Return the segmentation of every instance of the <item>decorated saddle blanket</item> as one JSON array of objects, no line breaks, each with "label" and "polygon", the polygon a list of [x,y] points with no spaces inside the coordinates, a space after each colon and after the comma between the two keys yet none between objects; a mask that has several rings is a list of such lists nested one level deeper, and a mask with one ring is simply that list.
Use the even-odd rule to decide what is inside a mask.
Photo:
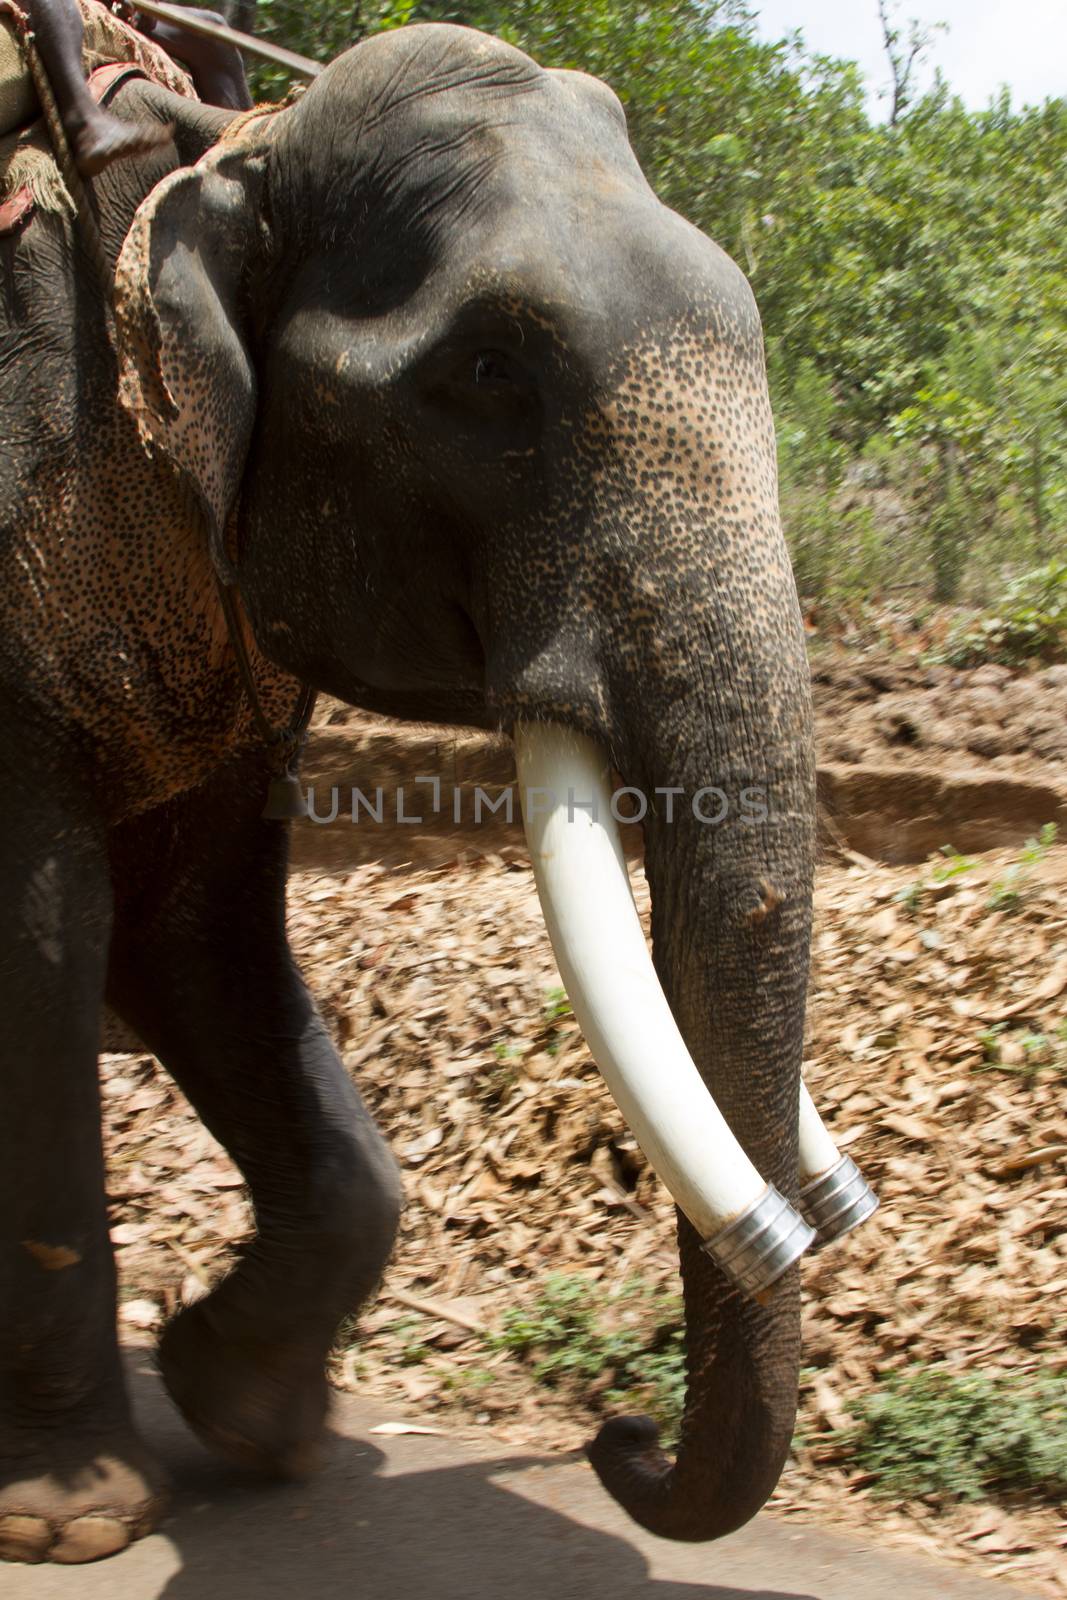
[{"label": "decorated saddle blanket", "polygon": [[[0,233],[7,232],[26,219],[33,209],[73,214],[75,208],[52,154],[28,64],[26,38],[29,20],[14,0],[0,0]],[[130,76],[143,76],[186,98],[196,98],[191,78],[161,47],[116,16],[98,0],[77,0],[84,22],[83,62],[91,91],[105,103]]]}]

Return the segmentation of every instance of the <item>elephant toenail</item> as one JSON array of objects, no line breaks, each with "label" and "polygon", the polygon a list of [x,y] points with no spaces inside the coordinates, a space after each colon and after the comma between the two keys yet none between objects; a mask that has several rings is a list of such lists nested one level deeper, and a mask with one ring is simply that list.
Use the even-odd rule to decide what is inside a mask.
[{"label": "elephant toenail", "polygon": [[42,1518],[25,1515],[11,1515],[0,1518],[0,1560],[34,1563],[42,1561],[45,1557],[52,1538],[52,1531],[48,1523]]},{"label": "elephant toenail", "polygon": [[71,1564],[87,1562],[113,1554],[123,1549],[130,1541],[130,1529],[126,1524],[112,1517],[90,1515],[75,1519],[60,1531],[50,1555],[53,1561]]}]

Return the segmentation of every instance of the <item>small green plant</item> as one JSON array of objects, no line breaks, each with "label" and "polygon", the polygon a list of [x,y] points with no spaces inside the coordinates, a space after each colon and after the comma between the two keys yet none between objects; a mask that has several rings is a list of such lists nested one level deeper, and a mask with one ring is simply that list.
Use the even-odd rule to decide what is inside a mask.
[{"label": "small green plant", "polygon": [[476,1398],[493,1384],[496,1376],[494,1372],[483,1367],[468,1367],[445,1373],[442,1378],[442,1387],[458,1396]]},{"label": "small green plant", "polygon": [[596,1402],[619,1407],[637,1404],[658,1419],[669,1443],[675,1440],[684,1402],[685,1380],[684,1333],[680,1303],[676,1297],[639,1282],[629,1283],[612,1302],[583,1278],[558,1273],[547,1278],[532,1302],[505,1313],[500,1332],[490,1338],[491,1345],[531,1362],[534,1379],[551,1387],[585,1388],[609,1374],[610,1386],[597,1385]]},{"label": "small green plant", "polygon": [[542,1007],[542,1014],[546,1022],[554,1023],[573,1014],[571,1005],[565,991],[562,987],[556,986],[546,990],[544,1003]]},{"label": "small green plant", "polygon": [[959,852],[950,844],[940,846],[941,861],[933,867],[928,878],[920,878],[899,891],[895,897],[896,902],[904,905],[909,912],[916,915],[921,908],[923,896],[931,887],[951,882],[974,869],[977,864],[975,858],[968,857]]},{"label": "small green plant", "polygon": [[1003,875],[991,884],[987,904],[990,910],[1003,911],[1016,909],[1021,901],[1026,884],[1056,841],[1058,829],[1056,823],[1050,822],[1042,827],[1038,836],[1027,841],[1017,860],[1008,867]]},{"label": "small green plant", "polygon": [[424,1328],[426,1320],[418,1316],[405,1316],[397,1319],[388,1326],[388,1332],[397,1342],[397,1353],[400,1364],[406,1366],[418,1365],[429,1359],[432,1352],[417,1336],[420,1329]]},{"label": "small green plant", "polygon": [[573,1016],[573,1010],[563,987],[556,986],[546,990],[542,1011],[547,1036],[544,1047],[547,1054],[554,1056],[558,1053],[562,1039],[560,1024],[567,1018]]},{"label": "small green plant", "polygon": [[993,1024],[979,1033],[978,1038],[983,1050],[985,1065],[1032,1080],[1042,1068],[1050,1068],[1062,1072],[1067,1071],[1067,1019],[1062,1019],[1050,1034],[1031,1030],[1020,1030],[1008,1035],[1006,1023]]},{"label": "small green plant", "polygon": [[477,1097],[486,1106],[495,1107],[506,1101],[518,1083],[513,1062],[522,1052],[499,1042],[493,1046],[495,1059],[479,1076],[476,1088]]},{"label": "small green plant", "polygon": [[1001,1064],[1000,1045],[1001,1037],[1006,1027],[1006,1023],[995,1023],[979,1032],[978,1041],[982,1047],[984,1060],[987,1065],[997,1065]]},{"label": "small green plant", "polygon": [[1022,1034],[1019,1042],[1024,1054],[1024,1059],[1028,1066],[1033,1068],[1051,1063],[1053,1051],[1053,1041],[1046,1034],[1028,1030]]},{"label": "small green plant", "polygon": [[593,1287],[580,1277],[557,1274],[548,1277],[532,1303],[506,1312],[500,1331],[493,1339],[494,1346],[534,1360],[533,1375],[539,1380],[552,1385],[567,1377],[590,1380],[600,1375],[606,1366],[629,1359],[640,1343],[640,1337],[633,1329],[623,1329],[609,1335],[601,1325],[598,1314],[600,1302]]},{"label": "small green plant", "polygon": [[979,616],[960,623],[950,632],[939,658],[960,668],[989,661],[1013,667],[1034,659],[1050,661],[1067,657],[1067,561],[1059,560],[1025,573],[1008,583],[1001,600]]},{"label": "small green plant", "polygon": [[950,882],[974,869],[977,864],[975,858],[968,857],[955,850],[952,845],[946,844],[939,848],[944,860],[932,869],[931,881],[936,884]]},{"label": "small green plant", "polygon": [[926,885],[923,879],[916,879],[910,884],[898,891],[894,898],[897,903],[902,904],[910,914],[917,914],[921,908],[922,902],[922,896]]},{"label": "small green plant", "polygon": [[1067,1375],[1015,1375],[951,1374],[942,1366],[931,1366],[893,1375],[859,1405],[857,1425],[848,1442],[859,1465],[874,1476],[876,1492],[908,1498],[923,1496],[939,1501],[970,1500],[1022,1491],[1058,1502],[1067,1491]]}]

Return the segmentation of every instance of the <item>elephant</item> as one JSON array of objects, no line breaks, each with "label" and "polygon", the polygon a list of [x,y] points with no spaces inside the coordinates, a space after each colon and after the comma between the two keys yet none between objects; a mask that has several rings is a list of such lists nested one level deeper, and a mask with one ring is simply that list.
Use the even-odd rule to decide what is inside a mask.
[{"label": "elephant", "polygon": [[[161,1473],[134,1427],[120,1367],[96,1076],[101,1008],[106,1004],[161,1061],[244,1174],[257,1230],[230,1276],[163,1328],[157,1358],[169,1393],[200,1438],[235,1462],[279,1475],[306,1472],[320,1459],[327,1410],[326,1358],[338,1326],[372,1295],[389,1259],[402,1202],[398,1173],[290,955],[284,928],[288,821],[264,812],[264,791],[285,777],[311,694],[328,694],[374,714],[502,732],[557,730],[651,800],[643,823],[655,970],[707,1104],[790,1216],[798,1193],[798,1103],[809,953],[815,811],[809,671],[780,512],[760,319],[746,277],[715,243],[656,199],[629,145],[624,111],[609,87],[579,72],[543,69],[516,48],[467,28],[428,23],[362,39],[284,106],[233,114],[131,79],[115,95],[116,115],[169,125],[167,145],[107,169],[93,187],[113,288],[98,278],[76,218],[38,215],[3,240],[0,718],[3,1063],[0,1067],[0,1550],[8,1559],[77,1561],[110,1554],[155,1525],[166,1499]],[[689,1388],[673,1461],[647,1418],[610,1418],[589,1450],[603,1485],[643,1526],[672,1539],[713,1540],[745,1523],[774,1489],[791,1441],[799,1373],[799,1272],[791,1257],[772,1287],[746,1293],[679,1204]],[[707,827],[678,796],[708,788],[764,793],[767,805]]]}]

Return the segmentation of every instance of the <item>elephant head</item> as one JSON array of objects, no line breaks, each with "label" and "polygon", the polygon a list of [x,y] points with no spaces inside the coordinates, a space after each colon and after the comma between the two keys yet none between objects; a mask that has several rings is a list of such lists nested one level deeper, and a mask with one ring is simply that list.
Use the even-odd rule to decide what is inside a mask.
[{"label": "elephant head", "polygon": [[[469,30],[430,25],[376,37],[341,55],[291,107],[242,122],[197,165],[169,176],[139,209],[120,264],[119,324],[125,401],[196,498],[234,576],[260,652],[293,677],[379,713],[507,730],[552,723],[590,740],[650,805],[644,823],[656,967],[678,1030],[746,1159],[787,1197],[797,1194],[797,1109],[808,957],[814,800],[808,675],[799,613],[777,510],[775,451],[758,315],[745,278],[717,246],[655,199],[628,145],[624,114],[610,90],[579,73],[544,71],[519,51]],[[641,1524],[670,1538],[714,1539],[747,1521],[774,1487],[790,1442],[798,1381],[798,1274],[793,1266],[764,1297],[736,1289],[679,1212],[690,1377],[680,1448],[671,1463],[644,1419],[609,1422],[590,1451],[603,1483]],[[691,798],[713,784],[728,802],[716,826],[696,815]],[[741,792],[758,791],[764,803],[746,813]]]}]

